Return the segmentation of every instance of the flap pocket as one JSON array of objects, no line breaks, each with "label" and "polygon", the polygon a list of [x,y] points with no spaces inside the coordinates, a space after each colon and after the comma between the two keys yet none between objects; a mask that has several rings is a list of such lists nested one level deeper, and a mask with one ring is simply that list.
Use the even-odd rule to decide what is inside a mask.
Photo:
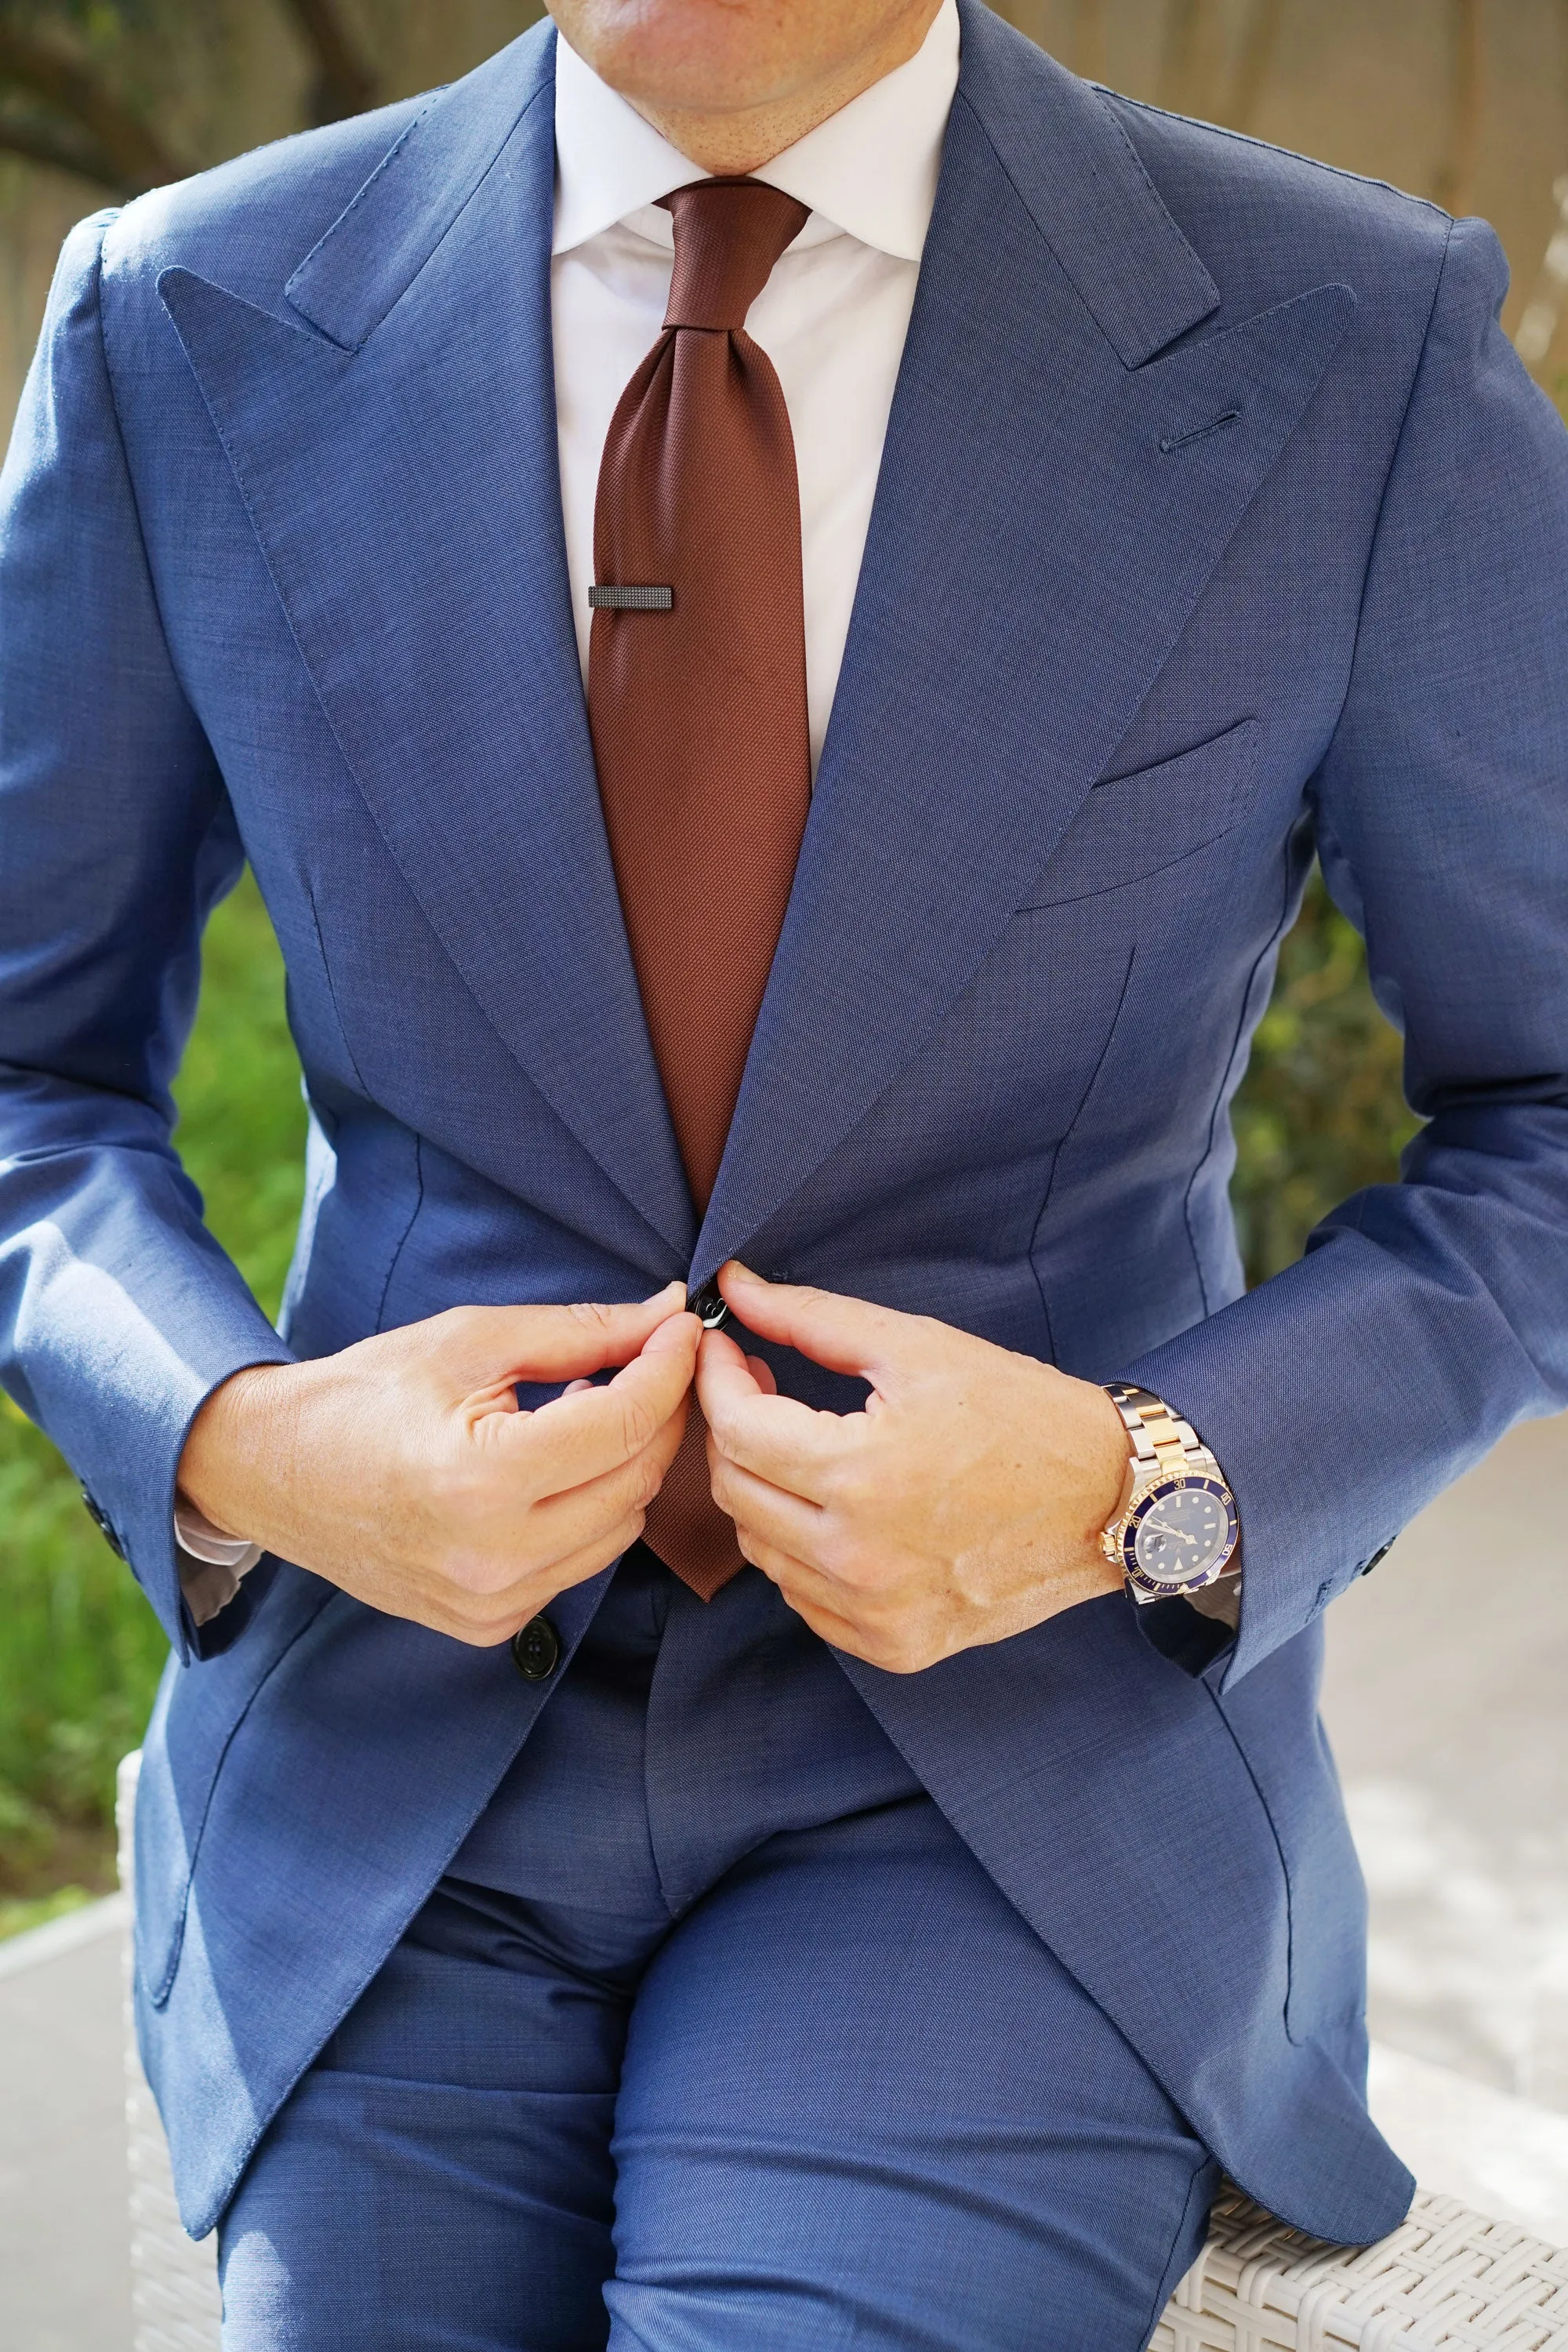
[{"label": "flap pocket", "polygon": [[179,1962],[190,1881],[219,1770],[236,1732],[270,1675],[337,1594],[332,1585],[281,1562],[262,1606],[234,1646],[206,1662],[167,1666],[146,1734],[135,1811],[136,1948],[138,1971],[155,2009],[168,2000]]},{"label": "flap pocket", "polygon": [[1159,872],[1226,833],[1247,810],[1254,790],[1261,729],[1251,718],[1184,753],[1145,769],[1097,782],[1067,828],[1026,908],[1046,907],[1113,889]]}]

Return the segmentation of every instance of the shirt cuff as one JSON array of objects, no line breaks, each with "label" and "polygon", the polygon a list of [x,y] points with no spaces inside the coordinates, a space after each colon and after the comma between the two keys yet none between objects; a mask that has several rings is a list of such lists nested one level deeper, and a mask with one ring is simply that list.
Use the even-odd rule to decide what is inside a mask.
[{"label": "shirt cuff", "polygon": [[261,1557],[261,1547],[249,1539],[231,1536],[216,1527],[183,1495],[176,1496],[174,1512],[174,1532],[181,1587],[193,1621],[198,1628],[210,1622],[235,1598],[242,1579]]}]

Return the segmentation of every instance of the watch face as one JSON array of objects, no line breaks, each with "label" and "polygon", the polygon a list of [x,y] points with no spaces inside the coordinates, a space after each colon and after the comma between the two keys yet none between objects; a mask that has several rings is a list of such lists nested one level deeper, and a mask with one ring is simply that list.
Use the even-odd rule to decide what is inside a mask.
[{"label": "watch face", "polygon": [[1138,1508],[1128,1532],[1127,1561],[1147,1582],[1178,1589],[1214,1572],[1235,1548],[1237,1522],[1227,1494],[1215,1479],[1195,1479],[1168,1481],[1154,1489]]}]

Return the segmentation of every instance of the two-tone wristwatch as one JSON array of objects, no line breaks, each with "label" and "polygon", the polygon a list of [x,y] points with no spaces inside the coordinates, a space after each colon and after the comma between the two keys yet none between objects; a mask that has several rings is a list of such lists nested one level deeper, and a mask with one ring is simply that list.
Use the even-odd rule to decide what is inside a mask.
[{"label": "two-tone wristwatch", "polygon": [[1108,1560],[1122,1569],[1130,1592],[1140,1604],[1204,1591],[1228,1574],[1241,1536],[1235,1501],[1216,1460],[1188,1423],[1176,1417],[1162,1399],[1143,1389],[1117,1382],[1106,1388],[1128,1431],[1132,1473],[1131,1495],[1103,1530],[1100,1542]]}]

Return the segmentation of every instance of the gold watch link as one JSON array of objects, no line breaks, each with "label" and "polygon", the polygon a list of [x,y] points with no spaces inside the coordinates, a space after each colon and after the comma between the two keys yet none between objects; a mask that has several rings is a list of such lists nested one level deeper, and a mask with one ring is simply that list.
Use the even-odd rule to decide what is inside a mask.
[{"label": "gold watch link", "polygon": [[[1132,1475],[1131,1489],[1100,1536],[1106,1559],[1122,1568],[1130,1593],[1137,1602],[1200,1592],[1228,1575],[1238,1591],[1237,1570],[1231,1566],[1240,1539],[1234,1499],[1216,1459],[1192,1426],[1155,1393],[1129,1383],[1111,1383],[1105,1388],[1127,1431]],[[1168,1558],[1173,1544],[1193,1549],[1199,1554],[1190,1574],[1180,1574],[1180,1560]],[[1167,1513],[1163,1522],[1151,1516],[1156,1507]],[[1143,1547],[1152,1541],[1155,1557]]]}]

